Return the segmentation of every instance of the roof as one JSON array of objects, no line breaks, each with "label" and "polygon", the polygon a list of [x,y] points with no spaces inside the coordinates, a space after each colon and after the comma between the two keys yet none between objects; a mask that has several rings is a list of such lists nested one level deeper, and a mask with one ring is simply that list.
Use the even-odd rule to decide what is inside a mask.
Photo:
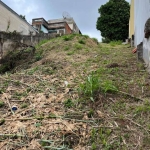
[{"label": "roof", "polygon": [[65,22],[76,22],[72,19],[74,18],[59,18],[61,19],[56,19],[48,20],[48,23],[52,23]]},{"label": "roof", "polygon": [[48,22],[42,17],[40,18],[35,18],[31,20],[33,21],[42,19],[40,20],[44,20],[48,25]]},{"label": "roof", "polygon": [[62,18],[60,19],[56,19],[48,20],[48,23],[55,23],[64,22],[66,21]]},{"label": "roof", "polygon": [[3,2],[0,0],[0,4],[3,6],[8,10],[15,15],[21,20],[31,27],[34,31],[38,32],[36,29],[25,20],[20,17],[20,15],[19,15],[13,10]]}]

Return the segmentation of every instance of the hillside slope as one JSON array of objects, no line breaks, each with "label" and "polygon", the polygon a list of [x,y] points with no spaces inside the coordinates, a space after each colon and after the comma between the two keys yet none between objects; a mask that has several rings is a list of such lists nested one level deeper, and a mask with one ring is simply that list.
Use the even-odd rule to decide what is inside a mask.
[{"label": "hillside slope", "polygon": [[18,53],[16,52],[8,56],[6,60],[11,60],[11,64],[5,61],[5,65],[0,67],[1,73],[7,70],[11,71],[0,75],[0,150],[8,149],[21,150],[41,150],[45,149],[62,150],[67,150],[71,149],[76,150],[129,150],[140,149],[145,150],[150,149],[150,113],[150,103],[149,99],[150,95],[150,79],[148,74],[141,63],[137,62],[135,54],[131,54],[131,49],[126,46],[118,45],[98,44],[96,40],[92,39],[87,36],[75,35],[68,35],[47,41],[43,41],[37,46],[35,51],[28,49]]}]

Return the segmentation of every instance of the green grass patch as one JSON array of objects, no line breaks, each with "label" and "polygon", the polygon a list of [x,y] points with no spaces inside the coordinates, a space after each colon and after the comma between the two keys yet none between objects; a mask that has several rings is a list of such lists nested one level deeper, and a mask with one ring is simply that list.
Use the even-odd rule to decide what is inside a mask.
[{"label": "green grass patch", "polygon": [[43,49],[38,49],[36,52],[34,57],[35,61],[38,61],[42,59],[43,57]]},{"label": "green grass patch", "polygon": [[81,44],[86,44],[86,42],[82,39],[81,38],[78,42]]},{"label": "green grass patch", "polygon": [[83,48],[81,44],[75,44],[74,46],[76,50],[81,50]]},{"label": "green grass patch", "polygon": [[135,113],[139,114],[142,113],[149,113],[150,111],[150,102],[146,101],[144,104],[144,105],[137,106],[135,109]]},{"label": "green grass patch", "polygon": [[28,103],[25,103],[21,104],[21,109],[27,108],[29,105]]},{"label": "green grass patch", "polygon": [[69,35],[65,35],[62,37],[64,41],[69,41],[73,39],[75,35],[71,34]]},{"label": "green grass patch", "polygon": [[90,37],[87,35],[81,35],[86,38],[86,39]]},{"label": "green grass patch", "polygon": [[64,51],[68,51],[69,50],[69,46],[66,46],[64,49]]},{"label": "green grass patch", "polygon": [[0,108],[4,107],[4,105],[5,105],[3,101],[0,100]]},{"label": "green grass patch", "polygon": [[92,38],[94,42],[98,44],[98,39],[96,38]]},{"label": "green grass patch", "polygon": [[38,70],[39,70],[39,69],[38,65],[37,67],[30,69],[27,73],[27,74],[32,75]]},{"label": "green grass patch", "polygon": [[64,105],[66,108],[70,108],[74,106],[74,103],[72,99],[68,99],[64,101]]},{"label": "green grass patch", "polygon": [[118,41],[112,41],[109,43],[111,46],[115,46],[123,44],[122,43],[122,41],[120,40]]},{"label": "green grass patch", "polygon": [[72,55],[76,52],[73,51],[69,51],[71,52],[67,52],[67,55]]},{"label": "green grass patch", "polygon": [[79,87],[79,92],[81,96],[82,94],[85,98],[89,98],[91,101],[95,101],[94,100],[97,94],[98,91],[99,93],[100,87],[100,81],[99,76],[92,74],[88,76],[84,82],[85,83],[80,84]]},{"label": "green grass patch", "polygon": [[51,40],[45,39],[43,40],[41,40],[35,47],[37,48],[46,43],[50,41]]},{"label": "green grass patch", "polygon": [[[97,74],[97,72],[93,72],[92,74],[88,76],[84,82],[79,85],[79,91],[80,95],[86,99],[90,99],[91,101],[95,101],[96,98],[100,92],[104,94],[109,93],[115,93],[119,90],[117,88],[111,80],[107,80],[105,78],[105,80],[103,79],[102,81],[101,76],[100,74]],[[100,70],[99,71],[100,73]]]}]

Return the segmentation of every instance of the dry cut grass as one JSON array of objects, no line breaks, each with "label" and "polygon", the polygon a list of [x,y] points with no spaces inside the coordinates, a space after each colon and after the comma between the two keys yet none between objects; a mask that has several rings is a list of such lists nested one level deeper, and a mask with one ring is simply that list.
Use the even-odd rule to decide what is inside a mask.
[{"label": "dry cut grass", "polygon": [[[150,79],[148,74],[141,63],[137,62],[136,55],[131,53],[131,49],[126,46],[114,46],[98,43],[94,40],[86,36],[72,35],[50,40],[37,46],[36,50],[32,57],[28,57],[28,63],[20,60],[10,73],[0,74],[0,149],[3,150],[7,149],[24,150],[32,149],[37,150],[51,149],[54,150],[106,150],[146,150],[150,149],[150,103],[149,99],[150,95]],[[11,109],[15,108],[18,110]]]}]

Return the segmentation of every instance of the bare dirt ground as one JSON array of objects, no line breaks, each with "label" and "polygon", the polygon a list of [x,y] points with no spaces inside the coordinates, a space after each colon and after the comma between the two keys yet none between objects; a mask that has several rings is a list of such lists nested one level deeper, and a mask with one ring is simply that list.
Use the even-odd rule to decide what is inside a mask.
[{"label": "bare dirt ground", "polygon": [[86,36],[73,35],[61,37],[44,42],[38,45],[34,54],[30,55],[30,49],[23,51],[28,55],[22,60],[20,58],[11,71],[0,74],[0,150],[43,150],[45,149],[60,150],[146,150],[150,149],[150,78],[142,63],[136,61],[136,54],[132,54],[132,50],[126,46],[120,45],[112,46],[108,44],[99,44],[93,39],[91,39]]}]

